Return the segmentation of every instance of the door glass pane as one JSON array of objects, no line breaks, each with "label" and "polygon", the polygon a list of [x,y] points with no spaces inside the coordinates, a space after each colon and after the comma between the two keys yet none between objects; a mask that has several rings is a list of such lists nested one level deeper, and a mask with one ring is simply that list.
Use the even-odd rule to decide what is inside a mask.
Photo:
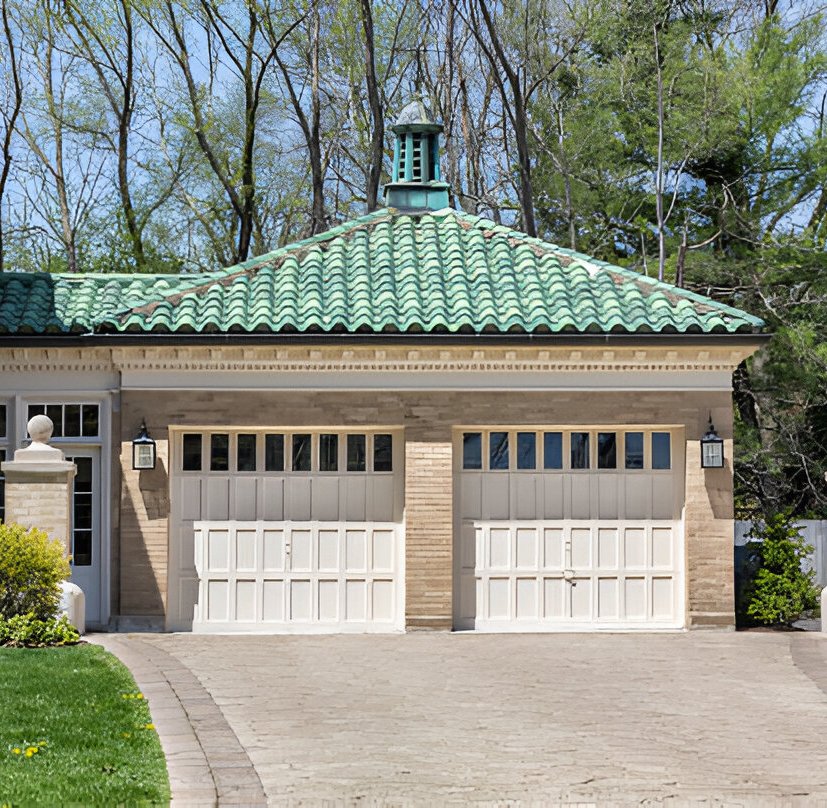
[{"label": "door glass pane", "polygon": [[88,566],[92,564],[93,497],[92,472],[92,458],[84,457],[72,458],[78,468],[74,479],[73,502],[72,548],[71,555],[74,566]]},{"label": "door glass pane", "polygon": [[643,432],[627,432],[625,435],[625,469],[643,469],[644,459],[643,451],[644,447]]},{"label": "door glass pane", "polygon": [[184,471],[202,471],[202,438],[201,434],[183,434],[182,467]]},{"label": "door glass pane", "polygon": [[364,472],[366,469],[366,436],[362,434],[347,434],[347,471],[352,472]]},{"label": "door glass pane", "polygon": [[27,410],[27,420],[31,420],[35,415],[41,414],[45,414],[46,410],[46,404],[29,404]]},{"label": "door glass pane", "polygon": [[671,448],[670,433],[666,432],[652,432],[652,469],[671,469]]},{"label": "door glass pane", "polygon": [[589,469],[589,433],[585,432],[571,432],[571,469]]},{"label": "door glass pane", "polygon": [[517,469],[536,469],[536,435],[532,432],[520,432],[517,436]]},{"label": "door glass pane", "polygon": [[62,437],[64,434],[62,417],[63,409],[62,405],[58,404],[56,405],[47,405],[45,414],[52,420],[54,427],[52,437]]},{"label": "door glass pane", "polygon": [[64,411],[64,430],[66,436],[81,436],[81,408],[79,404],[70,404],[65,406]]},{"label": "door glass pane", "polygon": [[374,436],[374,472],[388,472],[392,471],[392,436],[389,434],[378,434]]},{"label": "door glass pane", "polygon": [[509,460],[508,453],[509,449],[508,432],[492,432],[489,436],[489,468],[492,470],[507,470],[509,466]]},{"label": "door glass pane", "polygon": [[319,437],[319,471],[338,471],[338,434],[321,434]]},{"label": "door glass pane", "polygon": [[2,404],[4,405],[0,405],[0,437],[6,437],[6,405]]},{"label": "door glass pane", "polygon": [[86,437],[93,437],[99,435],[99,405],[95,404],[84,404],[82,407],[82,435]]},{"label": "door glass pane", "polygon": [[544,435],[544,469],[562,469],[562,432],[546,432]]},{"label": "door glass pane", "polygon": [[292,471],[311,471],[311,435],[307,434],[298,434],[292,436]]},{"label": "door glass pane", "polygon": [[265,437],[265,471],[284,471],[284,434],[267,434]]},{"label": "door glass pane", "polygon": [[210,437],[211,444],[210,453],[210,471],[228,471],[229,467],[229,434],[212,434]]},{"label": "door glass pane", "polygon": [[482,469],[482,446],[481,433],[477,432],[473,433],[464,433],[463,438],[463,469],[478,470]]},{"label": "door glass pane", "polygon": [[616,433],[612,432],[602,432],[598,434],[598,469],[616,469]]},{"label": "door glass pane", "polygon": [[253,434],[239,434],[237,437],[237,470],[241,472],[256,471],[256,466],[257,435]]}]

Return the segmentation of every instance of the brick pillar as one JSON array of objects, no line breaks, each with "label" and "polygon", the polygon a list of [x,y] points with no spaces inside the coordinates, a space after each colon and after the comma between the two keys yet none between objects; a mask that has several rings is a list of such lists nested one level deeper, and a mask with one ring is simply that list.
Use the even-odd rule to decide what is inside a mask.
[{"label": "brick pillar", "polygon": [[28,430],[33,442],[27,448],[16,450],[13,461],[4,462],[1,467],[5,477],[5,517],[7,522],[20,524],[27,528],[33,527],[46,531],[50,536],[63,542],[68,551],[71,541],[71,486],[76,470],[75,464],[65,460],[62,452],[46,443],[51,436],[53,427],[51,420],[46,415],[38,415],[29,421]]},{"label": "brick pillar", "polygon": [[734,628],[734,533],[732,412],[728,394],[724,405],[712,410],[712,417],[719,433],[724,439],[724,467],[719,469],[703,469],[700,464],[700,438],[706,428],[706,417],[699,421],[696,430],[687,430],[685,527],[687,566],[686,583],[688,595],[687,610],[687,627],[692,628]]},{"label": "brick pillar", "polygon": [[405,470],[406,628],[448,630],[452,629],[453,549],[453,501],[452,444],[449,436],[433,440],[420,436],[406,436],[405,449]]}]

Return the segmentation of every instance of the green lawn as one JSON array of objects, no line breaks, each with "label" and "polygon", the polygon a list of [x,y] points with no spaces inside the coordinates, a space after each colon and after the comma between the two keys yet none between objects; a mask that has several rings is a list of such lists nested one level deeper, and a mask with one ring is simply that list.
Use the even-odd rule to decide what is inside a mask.
[{"label": "green lawn", "polygon": [[84,644],[72,647],[44,649],[0,649],[0,806],[37,805],[135,805],[168,804],[169,786],[164,757],[146,705],[126,667],[98,646]]}]

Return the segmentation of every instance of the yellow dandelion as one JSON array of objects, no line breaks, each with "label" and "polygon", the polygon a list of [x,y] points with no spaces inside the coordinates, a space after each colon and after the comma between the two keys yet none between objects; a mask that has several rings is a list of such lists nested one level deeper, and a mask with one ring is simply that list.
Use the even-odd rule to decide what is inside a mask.
[{"label": "yellow dandelion", "polygon": [[21,749],[17,747],[16,747],[12,749],[12,753],[16,755],[22,754],[21,753]]},{"label": "yellow dandelion", "polygon": [[152,723],[149,723],[145,724],[145,729],[150,730],[154,730],[155,728],[154,724]]},{"label": "yellow dandelion", "polygon": [[35,746],[30,746],[26,748],[26,752],[27,754],[31,753],[32,755],[37,753],[39,751],[37,747]]},{"label": "yellow dandelion", "polygon": [[142,693],[138,693],[136,696],[136,698],[140,700],[144,699],[144,697]]},{"label": "yellow dandelion", "polygon": [[127,738],[131,737],[131,733],[127,732],[123,732],[121,733],[122,737]]},{"label": "yellow dandelion", "polygon": [[33,752],[29,749],[27,749],[25,753],[25,757],[30,758],[33,756]]}]

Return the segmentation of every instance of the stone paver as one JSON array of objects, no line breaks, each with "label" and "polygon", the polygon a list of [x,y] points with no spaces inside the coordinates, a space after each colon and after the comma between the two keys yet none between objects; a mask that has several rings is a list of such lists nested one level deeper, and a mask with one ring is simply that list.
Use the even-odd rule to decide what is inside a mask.
[{"label": "stone paver", "polygon": [[[800,633],[693,633],[684,634],[536,635],[409,634],[404,636],[240,636],[146,635],[141,643],[170,655],[195,676],[212,697],[253,764],[272,805],[376,805],[527,804],[629,803],[749,805],[780,801],[786,805],[827,805],[827,696],[822,675],[827,668],[827,637]],[[206,751],[217,788],[221,786],[221,755],[208,725],[194,727]],[[244,778],[235,778],[236,793],[244,794]],[[233,778],[234,757],[225,762]]]},{"label": "stone paver", "polygon": [[172,794],[172,805],[190,808],[201,806],[229,805],[262,806],[267,802],[260,780],[246,752],[210,695],[187,666],[158,646],[145,642],[143,635],[96,634],[87,639],[102,645],[129,667],[142,693],[146,696],[152,717],[166,758]]}]

